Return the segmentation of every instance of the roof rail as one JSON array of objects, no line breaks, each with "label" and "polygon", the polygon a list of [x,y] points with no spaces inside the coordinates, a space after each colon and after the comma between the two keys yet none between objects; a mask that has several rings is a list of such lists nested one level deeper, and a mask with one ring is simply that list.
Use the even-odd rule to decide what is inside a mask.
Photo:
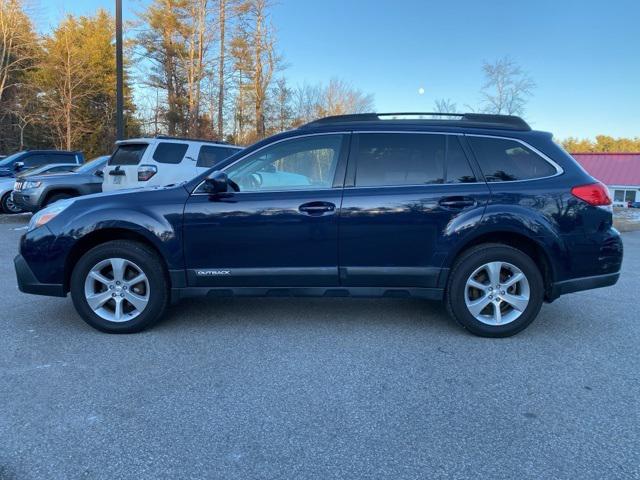
[{"label": "roof rail", "polygon": [[402,113],[371,113],[340,115],[326,117],[304,124],[299,128],[310,128],[335,124],[369,122],[393,122],[422,123],[431,125],[454,126],[474,126],[480,128],[492,128],[528,131],[532,129],[521,117],[509,115],[469,113],[414,112],[406,112]]},{"label": "roof rail", "polygon": [[228,142],[208,139],[192,138],[187,137],[183,137],[164,135],[156,135],[155,138],[157,139],[170,140],[193,141],[207,143],[226,145],[228,145]]}]

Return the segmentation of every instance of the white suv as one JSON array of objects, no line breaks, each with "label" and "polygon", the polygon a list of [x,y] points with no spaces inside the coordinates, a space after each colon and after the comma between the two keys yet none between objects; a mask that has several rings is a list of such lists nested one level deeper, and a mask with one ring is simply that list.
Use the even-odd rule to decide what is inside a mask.
[{"label": "white suv", "polygon": [[117,147],[104,170],[103,191],[152,186],[164,186],[177,183],[191,179],[228,157],[240,151],[241,147],[211,141],[161,136],[153,138],[144,138],[123,140],[116,143]]}]

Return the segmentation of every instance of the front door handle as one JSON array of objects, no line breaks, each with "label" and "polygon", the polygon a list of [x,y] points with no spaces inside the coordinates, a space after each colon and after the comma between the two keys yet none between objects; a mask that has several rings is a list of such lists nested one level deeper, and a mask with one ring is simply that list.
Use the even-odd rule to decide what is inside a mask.
[{"label": "front door handle", "polygon": [[450,209],[459,210],[475,206],[477,203],[473,198],[467,197],[445,197],[440,200],[439,203],[440,206]]},{"label": "front door handle", "polygon": [[326,213],[333,213],[336,207],[334,203],[319,201],[313,201],[315,202],[310,202],[300,205],[298,210],[303,213],[314,216],[318,216],[322,215]]}]

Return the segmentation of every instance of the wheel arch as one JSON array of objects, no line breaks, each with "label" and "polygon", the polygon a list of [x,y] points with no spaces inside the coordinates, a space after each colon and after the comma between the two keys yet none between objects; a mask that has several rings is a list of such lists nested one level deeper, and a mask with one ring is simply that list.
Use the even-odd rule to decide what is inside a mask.
[{"label": "wheel arch", "polygon": [[[448,278],[448,271],[457,259],[466,251],[473,247],[486,243],[495,243],[507,245],[517,249],[528,255],[540,268],[544,283],[545,291],[545,299],[551,300],[551,289],[555,278],[556,272],[550,255],[545,245],[536,238],[519,231],[507,230],[500,230],[496,231],[490,231],[481,233],[467,240],[461,244],[444,260]],[[439,283],[442,285],[446,284],[447,279],[443,278]]]},{"label": "wheel arch", "polygon": [[55,195],[62,194],[67,194],[72,197],[79,196],[80,192],[74,188],[68,187],[63,187],[61,188],[49,189],[41,196],[41,200],[40,205],[41,207],[47,204],[51,197]]},{"label": "wheel arch", "polygon": [[165,258],[160,249],[154,243],[151,239],[138,231],[119,227],[109,227],[95,230],[82,237],[74,244],[66,258],[64,270],[64,283],[63,287],[65,292],[69,291],[71,277],[74,267],[83,255],[96,246],[115,240],[130,240],[144,245],[156,253],[163,267],[167,273],[167,278],[171,285],[171,277],[168,273],[169,269]]}]

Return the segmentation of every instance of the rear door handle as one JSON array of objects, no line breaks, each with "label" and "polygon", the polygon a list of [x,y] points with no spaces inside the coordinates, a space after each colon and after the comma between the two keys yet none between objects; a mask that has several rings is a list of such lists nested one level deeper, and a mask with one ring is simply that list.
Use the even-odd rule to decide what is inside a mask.
[{"label": "rear door handle", "polygon": [[326,213],[333,213],[336,207],[334,203],[319,201],[314,201],[303,204],[299,206],[299,212],[305,213],[309,215],[318,216],[322,215]]},{"label": "rear door handle", "polygon": [[459,210],[475,206],[477,203],[474,199],[467,197],[446,197],[439,200],[439,205],[446,208]]}]

